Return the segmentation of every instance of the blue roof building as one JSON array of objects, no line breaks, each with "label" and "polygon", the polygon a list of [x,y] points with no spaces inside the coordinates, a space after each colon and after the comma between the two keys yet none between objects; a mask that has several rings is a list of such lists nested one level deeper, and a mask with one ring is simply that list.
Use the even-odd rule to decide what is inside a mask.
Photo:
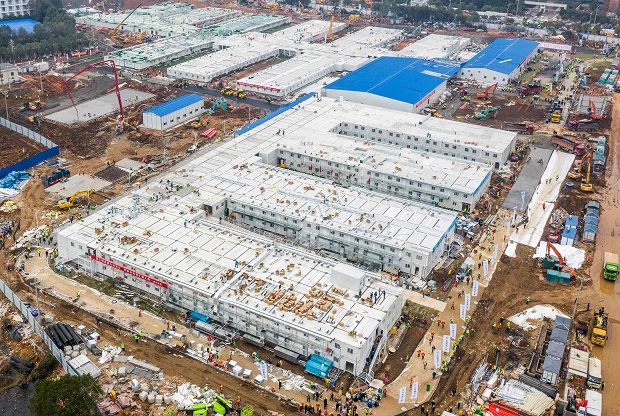
[{"label": "blue roof building", "polygon": [[463,65],[458,74],[458,78],[478,81],[484,84],[495,84],[504,85],[517,78],[527,67],[527,65],[531,59],[537,52],[540,43],[534,41],[518,38],[499,38],[494,41]]},{"label": "blue roof building", "polygon": [[202,96],[195,94],[187,94],[146,110],[143,113],[143,123],[144,127],[159,130],[165,130],[176,126],[183,123],[187,120],[201,116],[204,111],[204,101]]},{"label": "blue roof building", "polygon": [[344,100],[354,102],[392,109],[417,113],[439,98],[446,88],[446,81],[459,70],[459,66],[451,61],[433,60],[426,60],[419,58],[389,57],[381,57],[350,73],[336,81],[326,86],[323,90],[325,96],[335,98],[342,96]]},{"label": "blue roof building", "polygon": [[30,19],[18,19],[20,20],[1,21],[0,26],[8,26],[12,31],[12,32],[16,33],[22,28],[28,33],[33,33],[35,24],[36,25],[40,23],[36,20]]}]

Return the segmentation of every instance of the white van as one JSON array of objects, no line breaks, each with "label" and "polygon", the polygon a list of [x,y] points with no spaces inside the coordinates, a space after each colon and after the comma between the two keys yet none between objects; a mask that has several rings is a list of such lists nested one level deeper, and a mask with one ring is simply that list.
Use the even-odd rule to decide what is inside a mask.
[{"label": "white van", "polygon": [[593,389],[600,389],[602,386],[602,382],[601,363],[600,359],[594,357],[590,357],[588,366],[587,387]]}]

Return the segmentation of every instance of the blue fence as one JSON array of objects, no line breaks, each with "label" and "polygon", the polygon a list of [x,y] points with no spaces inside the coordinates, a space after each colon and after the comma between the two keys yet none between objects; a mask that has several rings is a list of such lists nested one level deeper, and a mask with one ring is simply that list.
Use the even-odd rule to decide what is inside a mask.
[{"label": "blue fence", "polygon": [[13,171],[25,170],[38,164],[52,157],[59,155],[59,147],[53,142],[37,133],[25,127],[0,117],[0,125],[5,127],[29,138],[45,146],[47,149],[37,154],[6,168],[0,169],[0,180]]},{"label": "blue fence", "polygon": [[294,101],[287,105],[282,107],[277,110],[258,120],[241,129],[236,131],[236,134],[239,135],[243,134],[260,125],[268,121],[299,104],[316,95],[316,93],[309,93],[304,96]]},{"label": "blue fence", "polygon": [[0,180],[6,176],[10,173],[14,171],[18,171],[25,170],[34,166],[52,157],[59,155],[59,147],[55,145],[55,147],[45,150],[39,153],[21,161],[13,165],[6,168],[0,169]]}]

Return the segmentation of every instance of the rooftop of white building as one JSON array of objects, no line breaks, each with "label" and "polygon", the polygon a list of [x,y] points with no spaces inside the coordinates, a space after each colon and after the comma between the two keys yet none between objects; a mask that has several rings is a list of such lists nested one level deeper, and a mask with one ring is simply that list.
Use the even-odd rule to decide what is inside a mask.
[{"label": "rooftop of white building", "polygon": [[325,133],[315,132],[309,137],[293,133],[278,141],[275,147],[349,166],[361,166],[374,171],[382,172],[386,174],[418,181],[463,192],[469,194],[474,194],[491,172],[491,168],[484,164],[467,163],[459,159],[454,159],[416,152],[410,149],[402,148],[356,138],[345,138],[334,133]]},{"label": "rooftop of white building", "polygon": [[417,57],[427,59],[454,59],[460,51],[472,42],[470,38],[464,37],[435,34],[431,34],[407,46],[400,51],[399,54],[411,57]]},{"label": "rooftop of white building", "polygon": [[[180,286],[188,287],[204,296],[215,297],[291,326],[300,325],[306,332],[351,343],[357,338],[363,339],[374,336],[374,330],[390,308],[399,307],[401,290],[381,281],[381,276],[357,269],[347,270],[348,266],[286,246],[277,247],[269,240],[201,219],[192,220],[189,213],[168,200],[151,207],[134,202],[126,196],[59,232],[70,236],[97,250],[97,257],[110,257],[113,262],[142,271],[150,277]],[[332,275],[334,269],[353,275],[363,275],[364,283],[361,290],[354,289],[344,280]],[[369,300],[372,292],[386,290],[376,303]]]}]

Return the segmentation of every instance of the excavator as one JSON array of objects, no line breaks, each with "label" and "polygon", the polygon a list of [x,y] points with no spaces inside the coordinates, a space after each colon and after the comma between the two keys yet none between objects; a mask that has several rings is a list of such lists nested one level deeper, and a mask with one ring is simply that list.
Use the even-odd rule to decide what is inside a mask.
[{"label": "excavator", "polygon": [[488,107],[480,112],[475,112],[475,115],[474,113],[476,119],[486,119],[489,115],[490,113],[494,112],[498,112],[501,108],[500,106],[497,106],[493,107]]},{"label": "excavator", "polygon": [[581,191],[588,192],[593,192],[593,186],[590,182],[591,165],[589,161],[585,180],[581,182],[580,187]]},{"label": "excavator", "polygon": [[58,208],[61,209],[70,208],[74,206],[74,202],[76,198],[81,197],[85,197],[89,198],[91,194],[95,192],[94,188],[89,190],[75,192],[73,195],[66,200],[60,200],[58,203]]},{"label": "excavator", "polygon": [[220,108],[224,111],[228,111],[228,105],[226,101],[222,96],[215,101],[210,109],[205,110],[205,114],[214,114],[216,109]]},{"label": "excavator", "polygon": [[[564,264],[564,258],[560,253],[553,245],[550,241],[547,241],[546,250],[546,256],[543,261],[543,267],[554,268],[562,272],[569,274],[574,277],[575,269],[571,267]],[[556,260],[551,254],[552,251],[558,259]]]},{"label": "excavator", "polygon": [[582,178],[582,170],[586,163],[588,163],[591,157],[591,152],[587,152],[578,163],[576,161],[576,165],[574,169],[568,173],[568,177],[572,179],[578,179]]},{"label": "excavator", "polygon": [[494,94],[498,84],[499,83],[494,83],[496,84],[489,85],[482,93],[477,93],[476,96],[479,99],[487,99],[489,94],[492,89]]},{"label": "excavator", "polygon": [[590,108],[590,112],[589,116],[594,120],[601,120],[603,116],[602,114],[597,114],[597,109],[592,99],[589,99]]},{"label": "excavator", "polygon": [[333,14],[330,21],[330,23],[326,37],[326,42],[330,42],[334,40],[335,38],[333,35],[332,31],[333,29],[333,25],[335,17]]}]

